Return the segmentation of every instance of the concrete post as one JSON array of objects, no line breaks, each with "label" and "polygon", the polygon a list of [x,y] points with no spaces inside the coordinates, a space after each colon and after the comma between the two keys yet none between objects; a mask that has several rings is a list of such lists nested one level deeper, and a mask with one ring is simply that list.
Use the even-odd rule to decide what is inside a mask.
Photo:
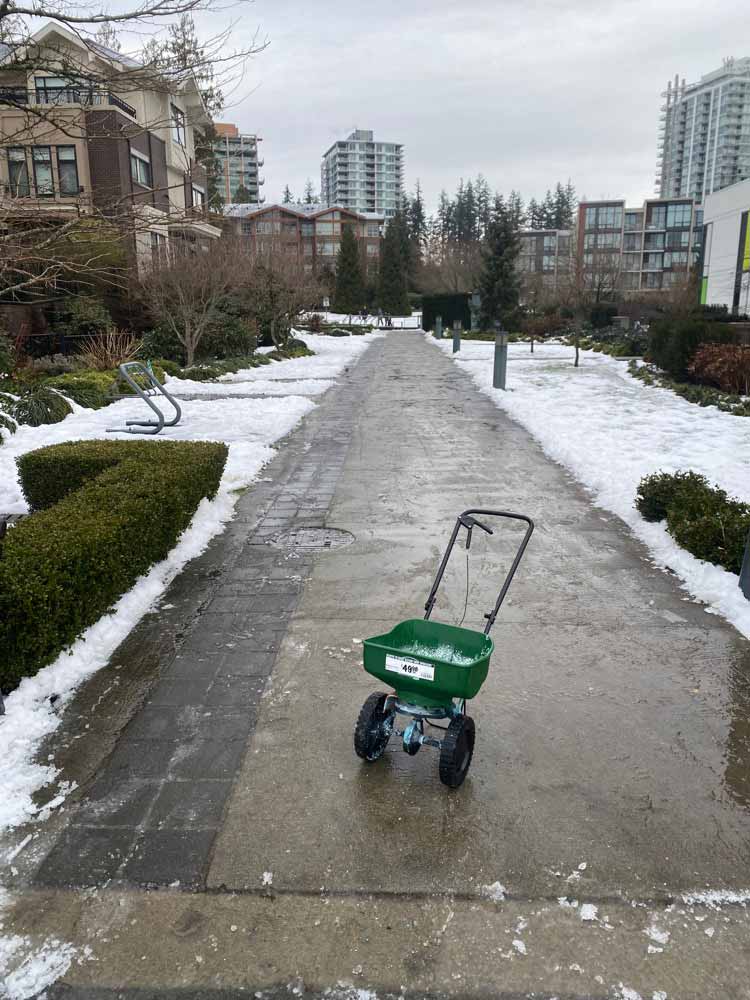
[{"label": "concrete post", "polygon": [[481,296],[479,292],[475,292],[470,296],[469,304],[471,319],[471,331],[474,332],[479,330],[479,317],[481,306]]},{"label": "concrete post", "polygon": [[435,319],[435,324],[434,331],[433,335],[435,339],[442,339],[443,335],[442,324],[442,316],[438,315]]},{"label": "concrete post", "polygon": [[456,353],[460,351],[461,343],[461,324],[460,320],[453,320],[453,353]]},{"label": "concrete post", "polygon": [[495,332],[494,362],[493,373],[493,388],[506,390],[507,354],[508,356],[508,335],[499,321],[494,324]]},{"label": "concrete post", "polygon": [[746,599],[750,600],[750,532],[746,541],[743,560],[739,577],[739,585]]}]

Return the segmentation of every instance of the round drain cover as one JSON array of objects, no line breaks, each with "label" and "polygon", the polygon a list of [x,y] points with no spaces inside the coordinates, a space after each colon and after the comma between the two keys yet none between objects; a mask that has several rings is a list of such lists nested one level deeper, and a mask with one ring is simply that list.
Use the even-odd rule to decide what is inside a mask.
[{"label": "round drain cover", "polygon": [[301,527],[284,531],[275,536],[271,540],[271,544],[281,548],[315,550],[323,550],[344,547],[351,544],[354,540],[354,536],[349,531],[323,527]]}]

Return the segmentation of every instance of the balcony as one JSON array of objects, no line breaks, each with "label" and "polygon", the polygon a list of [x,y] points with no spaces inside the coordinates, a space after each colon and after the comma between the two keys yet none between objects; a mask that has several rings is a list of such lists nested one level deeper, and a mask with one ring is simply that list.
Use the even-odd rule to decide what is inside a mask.
[{"label": "balcony", "polygon": [[89,88],[72,87],[49,89],[30,89],[15,87],[0,88],[0,106],[21,107],[37,106],[41,107],[78,105],[88,107],[113,106],[132,118],[137,119],[136,110],[120,98],[113,94]]}]

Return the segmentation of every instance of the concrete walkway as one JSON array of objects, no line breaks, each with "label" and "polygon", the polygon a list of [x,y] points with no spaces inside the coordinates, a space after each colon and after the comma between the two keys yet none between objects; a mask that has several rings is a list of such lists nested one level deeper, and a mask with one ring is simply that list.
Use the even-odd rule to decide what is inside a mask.
[{"label": "concrete walkway", "polygon": [[[193,618],[183,645],[172,652],[71,823],[20,889],[11,927],[18,933],[50,933],[92,948],[97,961],[74,965],[50,997],[181,997],[316,995],[330,987],[412,995],[599,998],[610,997],[750,997],[745,905],[688,905],[680,896],[702,889],[749,890],[750,643],[687,598],[671,577],[656,570],[618,520],[593,507],[581,489],[419,334],[394,333],[371,348],[268,471],[272,482],[249,495],[228,539],[212,555],[219,581]],[[368,767],[352,754],[351,735],[360,704],[376,685],[361,671],[361,639],[420,613],[455,514],[470,506],[518,510],[534,517],[538,529],[493,633],[497,647],[486,684],[470,710],[478,726],[474,763],[463,789],[450,793],[437,779],[437,753],[427,748],[411,759],[393,742],[384,759]],[[518,539],[514,528],[474,535],[466,624],[481,628]],[[465,551],[457,549],[434,617],[454,623],[463,615],[466,586]],[[316,550],[299,530],[321,524],[349,533]]]}]

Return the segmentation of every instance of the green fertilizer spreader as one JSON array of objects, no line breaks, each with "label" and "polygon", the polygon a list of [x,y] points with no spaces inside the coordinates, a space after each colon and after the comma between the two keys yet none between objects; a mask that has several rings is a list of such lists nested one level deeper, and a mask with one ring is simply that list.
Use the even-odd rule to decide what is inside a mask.
[{"label": "green fertilizer spreader", "polygon": [[[440,749],[439,772],[441,781],[453,789],[463,784],[472,759],[475,740],[475,726],[472,718],[466,714],[466,703],[477,695],[487,675],[494,644],[489,634],[535,527],[529,516],[509,512],[471,509],[459,515],[426,603],[424,619],[412,619],[399,623],[390,632],[364,640],[364,670],[395,690],[389,693],[378,691],[369,696],[362,707],[354,731],[355,754],[370,763],[381,757],[392,735],[401,736],[404,751],[413,757],[423,744]],[[486,614],[487,624],[483,632],[429,620],[439,587],[460,530],[467,529],[466,550],[470,548],[473,528],[477,527],[492,535],[493,531],[473,515],[501,517],[526,522],[527,528],[492,611]],[[425,735],[424,724],[446,731],[443,739]],[[399,714],[411,718],[404,730],[395,727]],[[433,720],[449,720],[447,725],[436,724]]]}]

